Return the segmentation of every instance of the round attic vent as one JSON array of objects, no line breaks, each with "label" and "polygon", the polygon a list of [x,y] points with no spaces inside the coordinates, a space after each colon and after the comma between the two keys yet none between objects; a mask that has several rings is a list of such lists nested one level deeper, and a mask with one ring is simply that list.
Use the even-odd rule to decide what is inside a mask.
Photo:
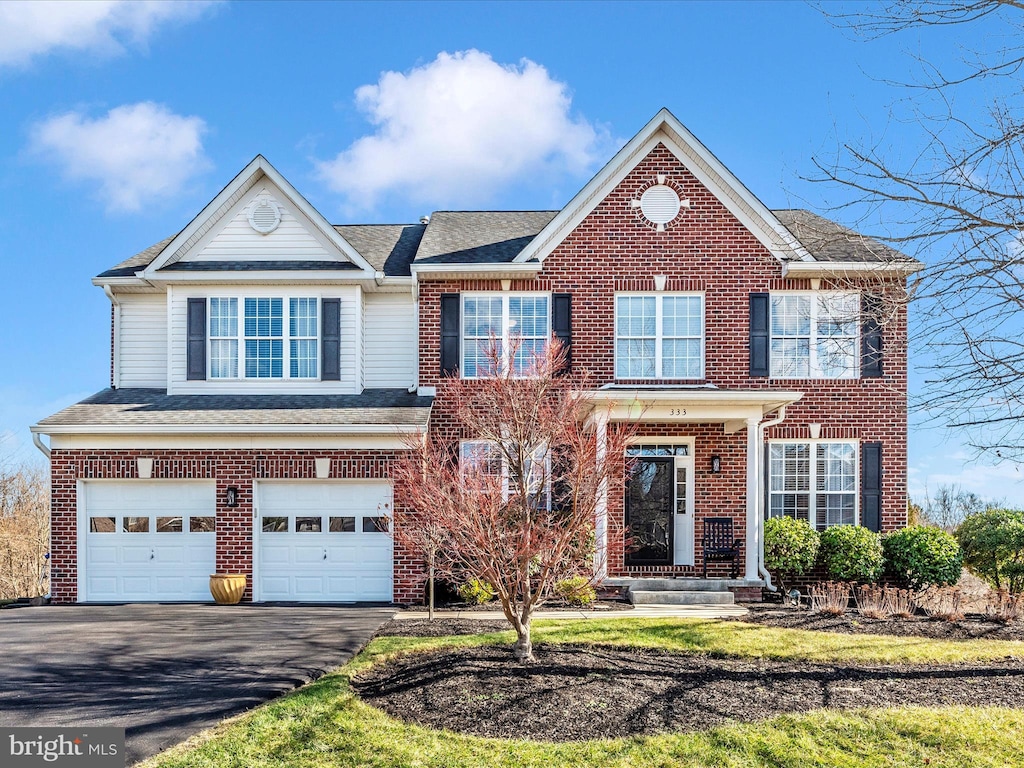
[{"label": "round attic vent", "polygon": [[262,234],[268,234],[274,231],[279,225],[281,221],[280,209],[275,202],[266,198],[254,202],[250,209],[248,215],[250,226],[256,231]]},{"label": "round attic vent", "polygon": [[657,225],[665,225],[674,220],[680,212],[681,202],[679,196],[674,189],[664,184],[657,184],[648,188],[642,195],[640,199],[640,209],[644,217],[649,221]]}]

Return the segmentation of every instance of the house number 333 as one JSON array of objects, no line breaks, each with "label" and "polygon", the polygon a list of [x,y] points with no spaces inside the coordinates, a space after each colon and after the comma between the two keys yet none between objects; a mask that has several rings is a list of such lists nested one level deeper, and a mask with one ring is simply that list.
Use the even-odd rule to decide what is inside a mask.
[{"label": "house number 333", "polygon": [[670,416],[684,416],[688,413],[685,408],[671,408],[669,412]]}]

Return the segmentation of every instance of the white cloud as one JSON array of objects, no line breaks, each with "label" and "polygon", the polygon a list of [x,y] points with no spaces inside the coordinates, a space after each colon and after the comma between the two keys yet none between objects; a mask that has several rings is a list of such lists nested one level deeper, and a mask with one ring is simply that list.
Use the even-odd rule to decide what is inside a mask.
[{"label": "white cloud", "polygon": [[386,192],[433,205],[468,204],[475,206],[509,181],[586,172],[605,151],[606,134],[584,119],[570,115],[571,98],[567,85],[553,79],[544,67],[525,58],[517,65],[502,65],[478,50],[451,53],[441,52],[434,61],[407,72],[384,72],[375,85],[364,85],[356,90],[356,103],[375,127],[373,134],[362,137],[331,160],[317,164],[320,175],[332,189],[344,195],[347,206],[355,210],[371,208]]},{"label": "white cloud", "polygon": [[954,453],[942,460],[939,469],[932,465],[911,465],[908,469],[908,491],[911,498],[919,502],[937,491],[940,486],[952,486],[973,493],[986,500],[1005,500],[1012,506],[1020,506],[1024,501],[1024,473],[1019,466],[1009,462],[993,465],[976,463],[965,453]]},{"label": "white cloud", "polygon": [[34,58],[59,49],[91,52],[106,55],[121,53],[127,45],[143,45],[161,24],[190,21],[202,15],[210,6],[210,2],[176,2],[172,0],[155,0],[147,2],[126,2],[122,0],[79,0],[73,3],[62,0],[6,0],[0,3],[0,66],[26,64]]},{"label": "white cloud", "polygon": [[71,112],[53,117],[32,128],[32,146],[35,151],[58,165],[67,179],[74,181],[90,181],[99,184],[98,195],[111,211],[135,211],[150,202],[173,196],[194,176],[210,166],[200,140],[207,127],[200,117],[176,115],[164,106],[149,101],[113,108],[103,117],[92,119],[79,112]]}]

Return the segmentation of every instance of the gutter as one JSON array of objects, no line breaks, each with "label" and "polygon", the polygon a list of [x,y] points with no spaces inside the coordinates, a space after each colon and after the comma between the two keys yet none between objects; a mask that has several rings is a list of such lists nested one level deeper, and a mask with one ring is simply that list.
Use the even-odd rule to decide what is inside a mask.
[{"label": "gutter", "polygon": [[33,443],[40,451],[49,460],[51,456],[51,450],[42,442],[40,433],[33,431],[32,434]]},{"label": "gutter", "polygon": [[764,509],[765,481],[764,462],[763,457],[765,433],[766,428],[774,426],[782,422],[785,418],[786,405],[778,409],[778,414],[775,418],[763,422],[758,425],[758,444],[761,448],[762,457],[759,461],[758,474],[757,503],[757,513],[758,540],[760,544],[758,548],[758,573],[765,580],[766,588],[772,592],[777,592],[778,588],[773,584],[771,575],[765,567],[763,534],[764,528]]}]

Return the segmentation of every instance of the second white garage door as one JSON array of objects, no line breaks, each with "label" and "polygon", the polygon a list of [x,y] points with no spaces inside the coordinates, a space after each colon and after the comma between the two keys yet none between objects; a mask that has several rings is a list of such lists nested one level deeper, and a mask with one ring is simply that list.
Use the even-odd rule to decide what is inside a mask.
[{"label": "second white garage door", "polygon": [[339,482],[266,482],[258,484],[256,527],[257,549],[255,600],[267,601],[342,602],[361,601],[393,601],[393,548],[391,536],[392,488],[386,481]]}]

